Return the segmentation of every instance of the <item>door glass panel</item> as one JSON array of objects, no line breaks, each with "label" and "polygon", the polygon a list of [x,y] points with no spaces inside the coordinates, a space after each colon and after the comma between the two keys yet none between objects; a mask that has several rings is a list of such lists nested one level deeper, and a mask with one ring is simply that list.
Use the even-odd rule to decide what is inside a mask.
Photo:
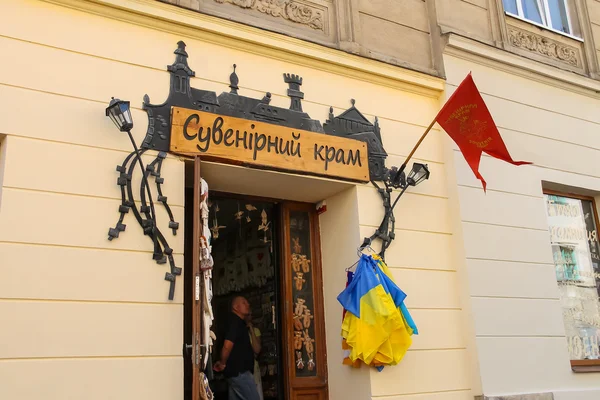
[{"label": "door glass panel", "polygon": [[311,377],[317,375],[317,350],[315,340],[314,315],[315,307],[313,277],[313,265],[311,253],[311,230],[309,213],[302,211],[290,211],[290,239],[291,259],[289,263],[292,270],[290,276],[292,277],[293,319],[294,361],[295,373],[296,377]]}]

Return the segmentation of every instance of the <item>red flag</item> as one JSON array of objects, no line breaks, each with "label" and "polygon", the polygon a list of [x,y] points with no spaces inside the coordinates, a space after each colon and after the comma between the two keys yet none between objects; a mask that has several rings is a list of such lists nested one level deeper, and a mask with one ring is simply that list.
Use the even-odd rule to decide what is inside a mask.
[{"label": "red flag", "polygon": [[504,143],[489,111],[482,98],[474,82],[470,73],[468,74],[440,111],[435,120],[457,144],[475,175],[482,183],[485,192],[486,182],[478,171],[482,152],[515,165],[532,164],[527,162],[513,160]]}]

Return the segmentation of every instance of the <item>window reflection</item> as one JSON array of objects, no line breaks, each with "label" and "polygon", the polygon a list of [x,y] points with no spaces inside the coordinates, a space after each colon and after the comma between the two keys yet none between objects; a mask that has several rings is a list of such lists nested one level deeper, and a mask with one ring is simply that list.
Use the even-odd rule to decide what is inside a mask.
[{"label": "window reflection", "polygon": [[538,0],[523,0],[522,3],[524,17],[529,20],[542,24],[544,21],[542,18],[542,14]]},{"label": "window reflection", "polygon": [[592,200],[583,200],[555,195],[545,195],[548,221],[554,262],[570,355],[572,360],[600,359],[600,304],[599,300],[600,286],[600,250],[596,222],[596,213]]}]

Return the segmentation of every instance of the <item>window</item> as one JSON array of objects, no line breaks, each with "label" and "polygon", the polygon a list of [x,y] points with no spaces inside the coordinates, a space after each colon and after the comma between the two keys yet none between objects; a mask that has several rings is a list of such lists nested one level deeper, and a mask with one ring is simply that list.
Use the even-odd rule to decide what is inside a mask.
[{"label": "window", "polygon": [[556,277],[558,284],[569,351],[573,367],[593,364],[600,365],[600,358],[600,247],[597,228],[598,220],[593,198],[577,197],[558,193],[546,192],[545,198]]},{"label": "window", "polygon": [[504,10],[510,15],[521,18],[538,25],[563,33],[570,35],[575,35],[569,7],[569,0],[503,0]]}]

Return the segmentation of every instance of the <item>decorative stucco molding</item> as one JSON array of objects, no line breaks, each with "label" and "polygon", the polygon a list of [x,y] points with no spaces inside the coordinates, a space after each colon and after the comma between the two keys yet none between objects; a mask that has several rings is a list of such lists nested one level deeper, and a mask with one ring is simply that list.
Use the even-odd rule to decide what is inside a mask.
[{"label": "decorative stucco molding", "polygon": [[219,3],[230,3],[242,8],[255,10],[275,17],[280,17],[290,21],[306,25],[316,30],[324,31],[323,14],[321,11],[293,0],[213,0]]},{"label": "decorative stucco molding", "polygon": [[576,48],[533,33],[508,26],[508,31],[510,44],[515,47],[527,50],[553,59],[570,65],[576,67],[581,67],[579,59],[579,50]]}]

